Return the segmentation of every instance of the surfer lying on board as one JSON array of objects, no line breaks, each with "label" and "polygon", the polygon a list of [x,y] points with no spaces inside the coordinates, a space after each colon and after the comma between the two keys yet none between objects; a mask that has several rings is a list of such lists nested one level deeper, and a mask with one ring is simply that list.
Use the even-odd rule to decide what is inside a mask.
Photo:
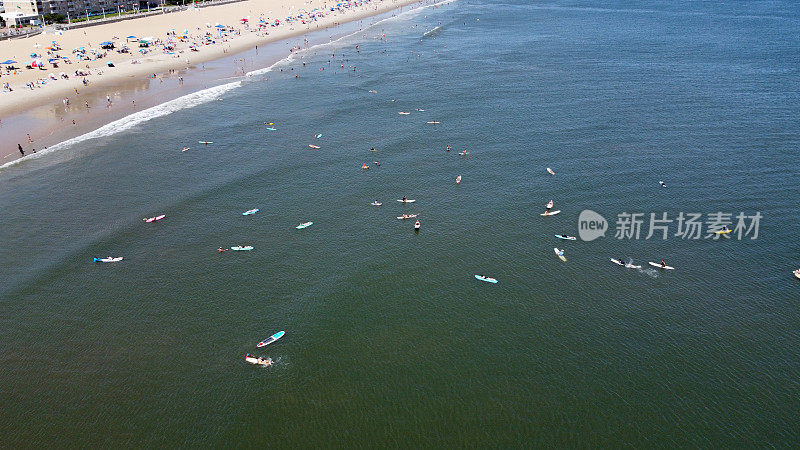
[{"label": "surfer lying on board", "polygon": [[218,252],[223,252],[228,250],[227,248],[223,249],[224,248],[218,248]]}]

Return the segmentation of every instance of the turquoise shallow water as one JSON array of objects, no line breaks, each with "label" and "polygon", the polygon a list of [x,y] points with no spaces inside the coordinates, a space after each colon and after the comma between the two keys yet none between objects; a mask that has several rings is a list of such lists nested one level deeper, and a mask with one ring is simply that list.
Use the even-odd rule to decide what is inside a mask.
[{"label": "turquoise shallow water", "polygon": [[[793,3],[595,2],[510,2],[465,0],[400,16],[203,97],[197,105],[0,170],[0,396],[3,445],[78,443],[90,445],[227,445],[255,439],[292,446],[797,446],[800,284],[790,273],[800,266],[797,153],[800,127],[798,10]],[[612,221],[621,212],[762,213],[758,240],[616,240],[612,233],[593,242],[556,241],[554,233],[578,234],[577,217],[582,209],[596,210]],[[642,263],[663,258],[679,269],[671,272],[624,270],[608,260],[620,256]],[[265,370],[243,363],[245,352],[272,357],[278,364]],[[282,341],[259,351],[254,345],[277,330],[287,330]],[[423,229],[415,235],[412,222],[394,219],[403,212],[419,212]],[[550,198],[563,213],[545,219],[538,215]],[[254,245],[254,252],[216,252],[217,246]],[[119,264],[92,264],[93,256],[125,256]],[[476,272],[498,278],[496,286],[475,281]],[[567,264],[556,260],[552,247],[566,248]],[[168,218],[153,225],[141,220],[163,212]],[[418,201],[405,206],[393,201],[405,195]],[[315,225],[300,232],[293,227],[310,219]],[[264,131],[264,121],[275,122],[278,132]],[[262,211],[246,218],[240,213],[252,207]]]}]

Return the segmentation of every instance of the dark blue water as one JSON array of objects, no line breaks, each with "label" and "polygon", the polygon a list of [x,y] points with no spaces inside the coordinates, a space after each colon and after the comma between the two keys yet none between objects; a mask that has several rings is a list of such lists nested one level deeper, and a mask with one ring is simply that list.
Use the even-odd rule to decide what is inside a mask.
[{"label": "dark blue water", "polygon": [[[800,128],[800,11],[793,2],[508,2],[463,0],[390,19],[328,46],[316,47],[264,72],[173,105],[172,112],[118,132],[104,132],[0,171],[0,396],[3,445],[227,445],[249,441],[295,446],[610,446],[797,447],[800,283],[790,272],[800,267],[798,132]],[[675,219],[679,213],[761,213],[758,239],[681,239],[673,222],[668,239],[645,239],[650,213]],[[556,240],[554,233],[578,234],[578,215],[586,208],[603,214],[612,229],[592,242]],[[613,237],[618,214],[644,213],[645,223],[640,240]],[[275,366],[258,369],[242,361],[247,352],[275,359]],[[278,330],[287,330],[284,339],[260,351],[255,344]],[[421,231],[396,218],[401,213],[419,213]],[[643,270],[620,268],[609,258],[632,258]],[[254,245],[253,252],[217,252],[217,246]],[[125,256],[120,264],[93,264],[93,256]],[[550,198],[562,214],[540,217]],[[646,269],[662,258],[677,270]],[[474,273],[498,278],[496,286],[478,282]],[[566,249],[567,263],[555,258],[553,246]],[[168,218],[152,225],[141,220],[159,213]],[[417,200],[412,206],[395,202],[404,195]],[[300,232],[293,227],[306,220],[315,224]]]}]

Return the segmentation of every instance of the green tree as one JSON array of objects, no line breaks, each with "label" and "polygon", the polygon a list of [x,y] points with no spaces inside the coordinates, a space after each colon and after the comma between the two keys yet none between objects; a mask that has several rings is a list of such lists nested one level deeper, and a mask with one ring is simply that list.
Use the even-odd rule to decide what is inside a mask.
[{"label": "green tree", "polygon": [[51,14],[47,14],[43,15],[45,22],[50,23],[66,23],[67,21],[67,17],[61,14],[49,13]]}]

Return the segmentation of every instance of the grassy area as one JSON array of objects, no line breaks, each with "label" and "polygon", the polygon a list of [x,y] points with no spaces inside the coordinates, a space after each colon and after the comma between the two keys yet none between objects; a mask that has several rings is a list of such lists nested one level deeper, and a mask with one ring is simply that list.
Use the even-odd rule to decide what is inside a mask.
[{"label": "grassy area", "polygon": [[[125,11],[120,14],[116,12],[112,13],[105,13],[105,17],[101,14],[102,15],[89,16],[88,20],[90,21],[104,19],[112,18],[114,17],[135,14],[135,11]],[[75,23],[86,22],[87,18],[85,16],[78,18],[72,18],[70,23]]]}]

